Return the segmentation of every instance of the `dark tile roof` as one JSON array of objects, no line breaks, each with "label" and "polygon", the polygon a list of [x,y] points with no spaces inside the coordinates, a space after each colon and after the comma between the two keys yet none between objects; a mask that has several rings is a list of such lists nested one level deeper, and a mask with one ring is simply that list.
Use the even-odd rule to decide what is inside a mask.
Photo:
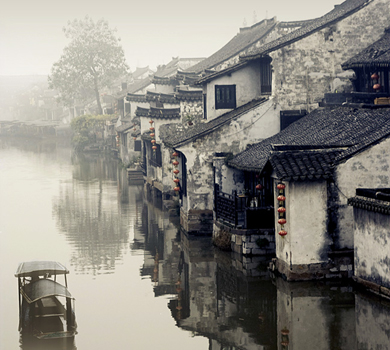
[{"label": "dark tile roof", "polygon": [[168,94],[160,93],[152,91],[147,91],[146,94],[146,100],[149,101],[158,101],[164,103],[178,104],[179,103],[176,99],[174,94]]},{"label": "dark tile roof", "polygon": [[266,36],[276,25],[276,19],[270,19],[268,20],[264,20],[248,28],[242,28],[238,34],[229,41],[226,45],[209,57],[189,68],[185,71],[200,73],[207,69],[210,69],[227,60],[239,54],[244,50],[248,48],[255,43]]},{"label": "dark tile roof", "polygon": [[141,80],[133,83],[133,84],[128,85],[127,92],[131,94],[133,94],[144,89],[150,85],[152,84],[151,78],[147,77],[147,78]]},{"label": "dark tile roof", "polygon": [[159,130],[162,142],[171,147],[177,147],[210,133],[237,117],[260,104],[264,103],[268,99],[264,98],[256,99],[248,103],[222,115],[208,122],[202,123],[195,123],[194,125],[190,126],[179,123],[162,125]]},{"label": "dark tile roof", "polygon": [[[330,146],[349,147],[345,153],[348,157],[348,152],[355,147],[354,151],[357,152],[360,146],[367,147],[390,133],[390,108],[373,109],[363,108],[339,107],[334,109],[317,109],[299,120],[295,122],[279,133],[259,143],[253,145],[246,150],[236,155],[229,163],[230,166],[243,170],[254,171],[262,171],[269,158],[272,149],[272,145],[293,145],[302,146],[306,145],[319,146]],[[338,156],[342,160],[343,153]]]},{"label": "dark tile roof", "polygon": [[360,9],[372,0],[347,0],[339,5],[335,5],[333,10],[321,17],[312,21],[296,30],[285,35],[269,43],[262,46],[258,49],[255,49],[242,59],[254,59],[293,43],[306,37],[320,30],[321,29],[339,21],[349,16]]},{"label": "dark tile roof", "polygon": [[179,88],[175,94],[176,99],[179,101],[187,101],[202,100],[203,96],[203,91],[201,90],[191,90],[181,89]]},{"label": "dark tile roof", "polygon": [[145,94],[134,94],[128,93],[126,97],[127,102],[128,101],[137,102],[147,102]]},{"label": "dark tile roof", "polygon": [[152,81],[154,84],[163,85],[171,85],[175,86],[179,84],[179,82],[176,77],[176,76],[167,77],[163,77],[155,75],[154,75],[152,79]]},{"label": "dark tile roof", "polygon": [[341,65],[343,69],[349,69],[356,68],[364,66],[389,67],[390,65],[390,27],[385,30],[385,34],[377,41]]},{"label": "dark tile roof", "polygon": [[122,133],[130,129],[131,128],[133,128],[133,124],[129,123],[125,123],[127,124],[124,124],[120,126],[116,127],[116,131],[119,133]]},{"label": "dark tile roof", "polygon": [[345,149],[337,148],[320,148],[314,146],[314,149],[307,149],[303,148],[299,149],[287,147],[281,149],[274,145],[269,160],[277,176],[281,180],[302,180],[325,179],[330,178],[333,172],[332,167],[334,160]]},{"label": "dark tile roof", "polygon": [[165,119],[180,118],[180,108],[157,108],[151,107],[149,113],[150,118]]},{"label": "dark tile roof", "polygon": [[137,107],[135,113],[136,116],[139,117],[144,116],[148,116],[149,114],[149,108],[145,108],[138,106]]},{"label": "dark tile roof", "polygon": [[356,191],[356,196],[348,199],[348,204],[356,208],[362,209],[379,213],[386,215],[390,215],[390,188],[382,188],[368,189],[358,188]]}]

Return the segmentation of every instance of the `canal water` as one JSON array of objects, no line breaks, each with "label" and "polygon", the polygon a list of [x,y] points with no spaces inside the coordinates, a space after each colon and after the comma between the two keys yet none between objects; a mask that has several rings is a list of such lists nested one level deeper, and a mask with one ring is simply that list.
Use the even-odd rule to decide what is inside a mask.
[{"label": "canal water", "polygon": [[[245,269],[249,264],[240,257],[214,249],[209,238],[188,237],[180,232],[177,218],[161,211],[158,205],[144,199],[142,184],[128,183],[126,172],[115,159],[95,156],[74,156],[70,147],[49,142],[39,143],[35,141],[0,139],[0,349],[71,349],[90,350],[123,349],[202,349],[206,350],[261,349],[265,350],[320,349],[390,349],[390,307],[388,302],[353,290],[351,285],[336,283],[289,283],[268,274],[266,264],[253,258],[251,271]],[[42,341],[37,344],[21,343],[18,331],[18,299],[17,280],[14,276],[18,263],[32,260],[56,260],[67,266],[70,271],[68,282],[70,291],[76,299],[76,317],[79,329],[74,342],[65,346]]]}]

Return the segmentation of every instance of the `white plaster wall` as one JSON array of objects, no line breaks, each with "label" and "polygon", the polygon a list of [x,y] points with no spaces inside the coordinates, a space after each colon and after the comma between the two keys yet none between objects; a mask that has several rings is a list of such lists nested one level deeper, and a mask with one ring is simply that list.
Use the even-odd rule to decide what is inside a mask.
[{"label": "white plaster wall", "polygon": [[207,120],[211,120],[231,110],[232,109],[215,109],[215,85],[236,85],[236,107],[243,105],[261,95],[260,82],[260,75],[258,63],[253,63],[244,67],[237,71],[233,72],[229,75],[225,75],[213,80],[207,84]]},{"label": "white plaster wall", "polygon": [[355,244],[355,276],[359,277],[383,286],[390,288],[390,215],[387,215],[362,209],[354,208],[355,228],[354,232]]},{"label": "white plaster wall", "polygon": [[233,189],[239,193],[244,189],[244,176],[243,172],[237,169],[229,167],[225,164],[225,158],[214,158],[213,162],[215,170],[215,183],[219,185],[221,191],[225,193],[232,194]]},{"label": "white plaster wall", "polygon": [[158,93],[162,93],[169,94],[174,92],[175,86],[171,85],[163,84],[155,84],[155,88],[154,92]]},{"label": "white plaster wall", "polygon": [[213,194],[214,188],[213,165],[213,154],[216,152],[231,152],[235,154],[245,149],[248,144],[258,142],[279,132],[280,128],[279,119],[275,118],[273,101],[270,100],[248,111],[241,116],[220,128],[214,132],[204,136],[191,143],[185,145],[177,148],[187,157],[187,173],[188,209],[213,209]]},{"label": "white plaster wall", "polygon": [[345,162],[337,166],[335,170],[335,175],[339,192],[339,243],[339,248],[348,248],[353,249],[354,242],[353,237],[353,226],[354,222],[353,215],[353,208],[347,205],[347,198],[355,196],[356,188],[371,188],[390,187],[390,137],[361,153],[354,156]]},{"label": "white plaster wall", "polygon": [[131,105],[130,110],[130,115],[132,118],[136,116],[135,114],[137,107],[148,108],[149,108],[149,103],[147,102],[135,102],[131,101],[130,104]]},{"label": "white plaster wall", "polygon": [[277,181],[275,181],[275,216],[276,238],[276,254],[277,258],[282,260],[289,265],[309,264],[327,262],[327,255],[323,253],[329,250],[328,246],[332,243],[327,235],[327,188],[326,181],[300,182],[289,182],[283,181],[286,185],[285,193],[286,201],[286,218],[287,222],[284,227],[288,234],[282,238],[278,233],[282,227],[277,222],[278,218],[278,214],[277,210],[278,206],[277,202],[278,191],[276,187]]}]

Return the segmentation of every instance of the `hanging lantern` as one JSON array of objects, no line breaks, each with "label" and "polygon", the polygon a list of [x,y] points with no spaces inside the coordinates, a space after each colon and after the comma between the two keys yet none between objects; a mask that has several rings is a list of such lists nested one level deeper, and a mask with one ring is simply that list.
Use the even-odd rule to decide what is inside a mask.
[{"label": "hanging lantern", "polygon": [[133,136],[133,140],[136,140],[138,138],[134,137]]},{"label": "hanging lantern", "polygon": [[282,218],[278,220],[278,222],[281,226],[282,225],[286,224],[286,219]]},{"label": "hanging lantern", "polygon": [[285,184],[281,183],[280,182],[277,186],[278,189],[281,190],[285,189],[286,185],[285,187]]},{"label": "hanging lantern", "polygon": [[155,138],[154,140],[153,138],[151,141],[152,144],[155,144],[156,142]]},{"label": "hanging lantern", "polygon": [[371,79],[374,80],[378,80],[379,79],[379,75],[376,73],[375,73],[371,75]]},{"label": "hanging lantern", "polygon": [[152,124],[155,122],[152,120],[150,120],[149,123]]},{"label": "hanging lantern", "polygon": [[150,136],[153,137],[156,135],[154,133],[150,133]]},{"label": "hanging lantern", "polygon": [[288,335],[289,334],[289,330],[285,328],[281,330],[281,334],[284,335]]},{"label": "hanging lantern", "polygon": [[374,90],[380,90],[381,89],[381,85],[378,83],[376,84],[374,84],[373,87]]},{"label": "hanging lantern", "polygon": [[285,201],[286,199],[286,197],[282,195],[279,195],[277,198],[278,201]]},{"label": "hanging lantern", "polygon": [[283,236],[287,235],[287,231],[283,230],[281,230],[280,232],[279,230],[279,235],[283,237]]},{"label": "hanging lantern", "polygon": [[133,130],[136,131],[136,128],[134,126]]},{"label": "hanging lantern", "polygon": [[174,188],[174,191],[179,192],[180,190],[180,186],[179,188],[178,186]]},{"label": "hanging lantern", "polygon": [[261,184],[257,184],[256,187],[257,190],[262,190],[263,186]]},{"label": "hanging lantern", "polygon": [[174,172],[173,173],[176,175],[180,173],[181,172],[177,169],[176,169],[172,171]]},{"label": "hanging lantern", "polygon": [[176,178],[173,180],[175,183],[179,183],[180,181],[180,179]]},{"label": "hanging lantern", "polygon": [[286,208],[282,207],[280,207],[277,209],[278,213],[285,213],[286,212]]},{"label": "hanging lantern", "polygon": [[171,163],[175,166],[176,166],[180,163],[176,160],[175,160]]},{"label": "hanging lantern", "polygon": [[150,127],[149,130],[153,132],[155,129],[154,127]]},{"label": "hanging lantern", "polygon": [[172,155],[174,157],[180,156],[179,155],[179,153],[175,151]]},{"label": "hanging lantern", "polygon": [[155,150],[157,149],[157,146],[153,145],[155,146],[152,146],[152,149]]}]

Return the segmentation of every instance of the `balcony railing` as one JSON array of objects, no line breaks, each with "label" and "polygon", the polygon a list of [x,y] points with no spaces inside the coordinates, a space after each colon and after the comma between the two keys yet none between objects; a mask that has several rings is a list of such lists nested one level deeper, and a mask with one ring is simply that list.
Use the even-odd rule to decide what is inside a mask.
[{"label": "balcony railing", "polygon": [[216,218],[232,224],[235,228],[252,229],[274,229],[274,207],[262,205],[263,200],[257,196],[248,194],[246,195],[237,195],[237,193],[229,194],[223,192],[219,190],[219,186],[215,184],[214,203],[214,209],[216,214]]}]

